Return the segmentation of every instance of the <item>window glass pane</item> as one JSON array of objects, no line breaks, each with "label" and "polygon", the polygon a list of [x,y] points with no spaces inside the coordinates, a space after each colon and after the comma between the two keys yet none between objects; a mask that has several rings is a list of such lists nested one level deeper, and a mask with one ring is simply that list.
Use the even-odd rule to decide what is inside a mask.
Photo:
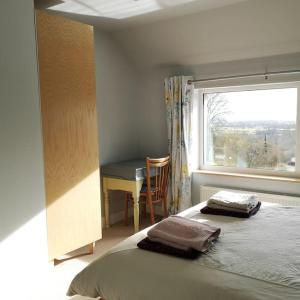
[{"label": "window glass pane", "polygon": [[282,171],[295,171],[296,157],[296,125],[297,103],[297,88],[284,88],[280,89],[257,90],[233,92],[209,93],[204,94],[204,162],[206,165],[244,168],[263,169]]}]

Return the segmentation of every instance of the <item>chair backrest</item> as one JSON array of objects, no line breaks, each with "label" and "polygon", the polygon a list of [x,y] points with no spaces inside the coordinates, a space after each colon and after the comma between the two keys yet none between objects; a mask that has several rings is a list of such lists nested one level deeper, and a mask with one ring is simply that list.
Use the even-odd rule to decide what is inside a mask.
[{"label": "chair backrest", "polygon": [[146,157],[146,165],[147,171],[146,175],[147,183],[147,195],[148,199],[152,198],[152,202],[157,202],[167,197],[168,184],[170,168],[170,156],[162,158],[152,158]]}]

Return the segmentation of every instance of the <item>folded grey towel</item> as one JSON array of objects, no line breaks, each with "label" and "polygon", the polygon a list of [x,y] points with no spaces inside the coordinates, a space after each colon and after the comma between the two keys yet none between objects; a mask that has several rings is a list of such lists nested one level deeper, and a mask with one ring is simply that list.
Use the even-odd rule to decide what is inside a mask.
[{"label": "folded grey towel", "polygon": [[252,209],[257,206],[258,202],[258,198],[256,194],[242,193],[224,191],[220,191],[212,196],[210,198],[207,202],[207,206],[212,208],[221,209],[233,210],[239,212],[247,212],[247,213]]},{"label": "folded grey towel", "polygon": [[213,209],[220,209],[228,211],[239,212],[244,213],[248,213],[254,208],[256,207],[254,205],[253,207],[246,209],[242,209],[236,208],[225,206],[218,204],[211,203],[208,205],[207,206]]},{"label": "folded grey towel", "polygon": [[209,225],[205,223],[202,223],[182,217],[178,216],[170,216],[169,218],[165,219],[156,225],[148,231],[148,237],[151,241],[156,242],[172,247],[183,250],[187,250],[191,248],[202,252],[207,251],[212,242],[217,239],[220,233],[221,229]]},{"label": "folded grey towel", "polygon": [[245,212],[239,212],[231,210],[217,209],[216,209],[206,206],[201,209],[201,213],[206,214],[218,215],[234,217],[241,218],[250,218],[250,217],[255,215],[259,210],[261,205],[261,202],[259,201],[256,207],[251,210],[250,211],[249,213]]}]

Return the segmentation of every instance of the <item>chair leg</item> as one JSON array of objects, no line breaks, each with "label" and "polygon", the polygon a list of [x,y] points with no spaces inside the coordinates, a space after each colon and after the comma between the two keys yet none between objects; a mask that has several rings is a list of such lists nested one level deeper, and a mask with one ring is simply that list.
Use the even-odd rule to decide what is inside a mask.
[{"label": "chair leg", "polygon": [[147,202],[143,203],[143,215],[146,219],[147,213],[147,203],[145,203]]},{"label": "chair leg", "polygon": [[164,215],[165,219],[166,218],[168,217],[167,204],[167,200],[165,197],[163,200]]},{"label": "chair leg", "polygon": [[130,198],[128,193],[126,191],[125,196],[125,211],[124,222],[127,227],[128,225],[128,212],[129,200]]},{"label": "chair leg", "polygon": [[153,204],[151,199],[147,201],[149,205],[150,213],[150,218],[152,226],[154,223],[155,225],[154,210]]}]

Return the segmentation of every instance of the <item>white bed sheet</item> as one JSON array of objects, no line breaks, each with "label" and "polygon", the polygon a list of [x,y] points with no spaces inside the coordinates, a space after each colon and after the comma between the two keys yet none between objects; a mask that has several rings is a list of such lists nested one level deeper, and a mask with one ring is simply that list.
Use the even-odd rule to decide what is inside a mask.
[{"label": "white bed sheet", "polygon": [[221,227],[221,234],[219,239],[208,253],[202,255],[196,260],[188,260],[142,250],[136,247],[137,242],[144,238],[148,229],[134,235],[113,248],[104,256],[95,261],[76,276],[69,289],[69,295],[79,294],[92,297],[103,296],[106,300],[171,299],[171,300],[194,299],[232,300],[239,299],[247,300],[268,299],[300,299],[300,207],[286,207],[263,203],[259,213],[249,219],[240,219],[231,217],[204,215],[200,213],[200,209],[204,204],[197,205],[181,213],[180,215],[202,222]]}]

